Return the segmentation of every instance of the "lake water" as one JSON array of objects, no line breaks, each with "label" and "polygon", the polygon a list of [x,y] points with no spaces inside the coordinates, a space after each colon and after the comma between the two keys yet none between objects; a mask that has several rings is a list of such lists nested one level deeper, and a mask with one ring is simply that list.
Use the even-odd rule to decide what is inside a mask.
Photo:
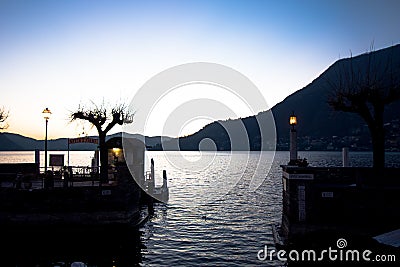
[{"label": "lake water", "polygon": [[[258,266],[281,266],[281,262],[276,261],[260,262],[257,258],[257,252],[266,245],[270,248],[274,248],[271,225],[280,222],[282,189],[280,165],[288,162],[289,152],[281,152],[237,152],[233,153],[225,152],[212,153],[188,152],[152,152],[146,152],[147,159],[154,158],[157,183],[161,183],[162,170],[167,170],[170,199],[167,204],[156,204],[154,216],[140,229],[139,237],[126,240],[127,236],[121,235],[113,245],[108,242],[104,245],[100,239],[90,245],[93,251],[102,253],[92,253],[89,259],[83,250],[78,253],[71,245],[56,257],[36,259],[32,258],[31,266],[39,262],[39,266],[70,266],[70,262],[84,262],[91,266]],[[341,166],[341,152],[299,152],[299,156],[307,159],[311,166]],[[0,162],[34,162],[34,152],[0,152]],[[89,166],[94,152],[81,152],[71,151],[70,165]],[[350,152],[350,166],[371,166],[372,153]],[[388,153],[385,158],[388,166],[400,167],[400,153]],[[53,240],[55,246],[63,244],[63,240]],[[80,237],[75,237],[80,242],[88,242]],[[106,246],[114,249],[98,250]],[[119,239],[124,240],[122,246]]]}]

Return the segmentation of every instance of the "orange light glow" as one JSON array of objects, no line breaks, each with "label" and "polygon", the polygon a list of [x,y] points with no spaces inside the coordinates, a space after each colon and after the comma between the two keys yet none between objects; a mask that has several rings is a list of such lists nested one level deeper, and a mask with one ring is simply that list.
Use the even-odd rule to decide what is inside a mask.
[{"label": "orange light glow", "polygon": [[290,116],[289,123],[291,125],[296,125],[297,123],[297,117],[295,115],[291,115],[293,116]]}]

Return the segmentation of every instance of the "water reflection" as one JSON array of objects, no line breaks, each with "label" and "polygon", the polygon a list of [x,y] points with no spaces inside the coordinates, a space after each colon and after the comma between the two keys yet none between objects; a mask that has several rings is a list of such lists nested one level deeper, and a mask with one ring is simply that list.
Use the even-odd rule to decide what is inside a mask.
[{"label": "water reflection", "polygon": [[130,266],[140,266],[142,259],[141,251],[146,249],[141,240],[141,231],[134,228],[118,226],[105,228],[93,227],[76,227],[72,228],[60,227],[48,227],[39,226],[20,229],[15,227],[3,229],[2,240],[2,258],[0,266],[64,266],[89,266],[93,267]]}]

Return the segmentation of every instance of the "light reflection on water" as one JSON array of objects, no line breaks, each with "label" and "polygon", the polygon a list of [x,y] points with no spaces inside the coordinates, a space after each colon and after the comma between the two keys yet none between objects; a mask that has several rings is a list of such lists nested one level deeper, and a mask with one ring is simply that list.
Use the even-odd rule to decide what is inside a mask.
[{"label": "light reflection on water", "polygon": [[[226,153],[218,153],[212,168],[192,171],[188,169],[171,167],[163,152],[150,152],[151,157],[154,158],[156,175],[161,174],[163,169],[167,169],[170,192],[170,202],[166,205],[159,204],[156,208],[155,216],[143,229],[143,242],[148,249],[143,254],[143,262],[153,266],[191,266],[195,265],[224,266],[242,266],[248,264],[255,265],[260,263],[257,259],[257,251],[266,244],[273,244],[273,239],[270,224],[278,222],[280,218],[280,194],[281,180],[261,171],[255,175],[262,175],[266,178],[258,190],[251,192],[249,186],[256,167],[252,158],[257,159],[259,152],[243,153],[238,153],[232,168],[226,169],[226,162],[229,158]],[[212,153],[203,153],[203,157],[213,157]],[[166,152],[173,155],[178,152]],[[224,172],[225,178],[219,174]],[[228,183],[230,177],[233,184]],[[243,160],[240,165],[240,156]],[[279,170],[275,168],[272,173]],[[218,179],[223,180],[222,184]]]},{"label": "light reflection on water", "polygon": [[[211,162],[209,167],[195,165],[199,156],[198,152],[167,152],[170,156],[179,158],[176,153],[184,153],[191,163],[183,168],[173,164],[165,157],[164,152],[147,151],[147,156],[154,159],[157,183],[161,185],[163,169],[167,170],[170,199],[169,204],[156,204],[154,216],[140,229],[141,235],[140,257],[124,257],[133,261],[128,265],[134,266],[138,264],[146,266],[243,266],[247,265],[280,266],[281,262],[258,262],[256,253],[266,245],[273,250],[272,224],[280,222],[282,190],[280,165],[288,162],[289,152],[277,152],[269,173],[267,164],[254,173],[256,163],[252,159],[258,157],[259,152],[243,153],[241,162],[239,153],[235,163],[227,167],[228,153],[202,154],[203,160]],[[299,157],[305,157],[312,166],[341,166],[341,152],[299,152]],[[34,161],[34,152],[0,152],[0,162],[17,162]],[[371,166],[372,153],[350,152],[350,166]],[[93,152],[75,152],[71,153],[71,165],[89,165]],[[400,153],[387,153],[386,162],[388,166],[400,167]],[[252,179],[258,179],[262,183],[254,192],[249,187]],[[106,259],[114,258],[119,253],[114,250],[109,250],[112,255]],[[95,245],[102,247],[110,244],[103,244],[100,239]],[[108,266],[105,262],[93,264],[92,266]],[[76,261],[86,259],[77,253]],[[137,253],[133,250],[125,250],[120,253]],[[103,250],[102,257],[107,254],[107,250]]]}]

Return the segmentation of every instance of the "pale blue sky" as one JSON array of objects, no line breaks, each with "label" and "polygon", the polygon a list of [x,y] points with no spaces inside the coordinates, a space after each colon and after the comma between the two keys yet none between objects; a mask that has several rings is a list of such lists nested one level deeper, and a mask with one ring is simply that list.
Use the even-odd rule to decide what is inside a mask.
[{"label": "pale blue sky", "polygon": [[[262,93],[270,107],[281,101],[287,96],[307,85],[337,59],[366,52],[373,41],[375,50],[400,43],[400,1],[394,1],[249,1],[72,1],[35,1],[1,0],[0,5],[0,89],[3,93],[0,104],[10,111],[9,131],[40,139],[44,139],[44,120],[40,114],[46,106],[54,112],[49,124],[49,138],[76,137],[82,130],[82,125],[68,123],[68,113],[80,104],[92,99],[97,102],[103,99],[112,103],[122,99],[128,103],[140,86],[153,76],[166,69],[180,64],[200,61],[223,64],[240,72],[252,80]],[[97,133],[93,129],[89,134]],[[116,127],[114,132],[122,129]]]}]

